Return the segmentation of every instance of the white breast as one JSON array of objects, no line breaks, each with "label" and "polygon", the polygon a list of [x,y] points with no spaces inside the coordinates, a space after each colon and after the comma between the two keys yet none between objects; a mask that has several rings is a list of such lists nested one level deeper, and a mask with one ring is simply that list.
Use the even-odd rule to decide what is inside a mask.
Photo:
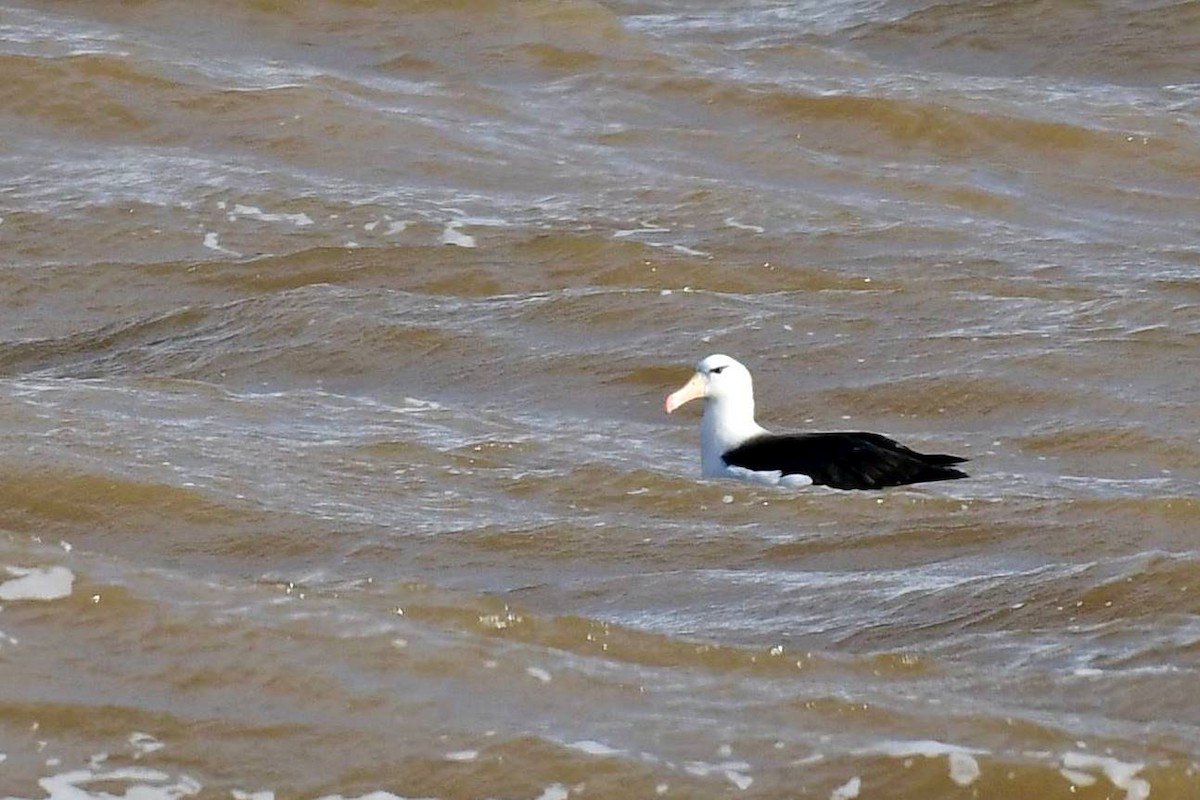
[{"label": "white breast", "polygon": [[723,454],[752,438],[769,433],[754,421],[752,399],[749,409],[740,408],[734,403],[720,399],[711,399],[707,401],[701,424],[701,446],[702,474],[707,477],[729,477],[728,467],[722,458]]}]

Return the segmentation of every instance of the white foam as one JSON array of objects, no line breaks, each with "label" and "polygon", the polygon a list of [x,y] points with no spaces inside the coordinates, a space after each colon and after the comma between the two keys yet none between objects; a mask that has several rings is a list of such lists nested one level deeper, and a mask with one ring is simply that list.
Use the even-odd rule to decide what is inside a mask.
[{"label": "white foam", "polygon": [[1125,791],[1125,800],[1146,800],[1150,794],[1150,782],[1135,776],[1145,767],[1144,763],[1130,762],[1123,762],[1113,758],[1081,753],[1069,752],[1062,756],[1063,769],[1073,772],[1081,772],[1087,770],[1100,770],[1114,786]]},{"label": "white foam", "polygon": [[71,593],[75,575],[68,569],[60,566],[44,568],[26,568],[10,566],[6,568],[9,574],[17,577],[0,584],[0,600],[53,600],[68,597]]},{"label": "white foam", "polygon": [[256,792],[249,792],[235,789],[230,791],[234,800],[275,800],[275,792],[267,790]]},{"label": "white foam", "polygon": [[957,785],[964,787],[968,786],[980,777],[981,771],[977,761],[971,754],[965,752],[957,751],[948,754],[950,779]]},{"label": "white foam", "polygon": [[349,798],[342,795],[327,795],[316,799],[318,800],[435,800],[432,798],[414,798],[410,799],[386,791],[378,790],[360,796],[356,798]]},{"label": "white foam", "polygon": [[635,229],[626,229],[615,231],[612,238],[625,238],[637,235],[646,234],[669,233],[671,229],[659,226],[654,226],[646,225],[641,228]]},{"label": "white foam", "polygon": [[267,213],[256,207],[239,204],[235,204],[233,210],[229,212],[227,216],[230,221],[236,221],[240,216],[267,222],[289,222],[298,227],[305,227],[313,224],[312,219],[303,212],[291,214],[287,213]]},{"label": "white foam", "polygon": [[727,780],[734,784],[738,789],[744,791],[749,788],[753,782],[753,778],[740,771],[730,769],[726,769],[723,773]]},{"label": "white foam", "polygon": [[[173,800],[198,794],[203,786],[189,776],[181,776],[172,784],[169,774],[156,770],[143,768],[124,768],[103,772],[98,772],[84,768],[39,779],[38,784],[47,794],[46,800],[115,800],[119,798],[130,800]],[[90,791],[85,786],[94,782],[106,783],[104,790]],[[115,788],[112,784],[126,784],[124,793],[118,795],[110,793]]]},{"label": "white foam", "polygon": [[546,787],[542,794],[535,800],[567,800],[569,793],[568,789],[561,784],[556,783]]},{"label": "white foam", "polygon": [[544,683],[549,683],[552,679],[551,673],[541,668],[535,667],[527,667],[525,671],[530,676]]},{"label": "white foam", "polygon": [[204,247],[215,251],[237,256],[242,255],[237,252],[220,245],[220,241],[219,234],[215,232],[206,232],[204,236],[203,243]]},{"label": "white foam", "polygon": [[164,748],[164,744],[153,736],[149,734],[141,732],[134,732],[128,739],[129,743],[135,750],[134,758],[139,758],[144,755],[155,752]]},{"label": "white foam", "polygon": [[907,758],[918,756],[933,758],[944,755],[948,757],[950,779],[959,786],[968,786],[982,774],[974,755],[986,754],[986,750],[979,750],[932,740],[915,740],[913,741],[885,742],[865,752],[881,754],[897,758]]},{"label": "white foam", "polygon": [[455,762],[465,762],[474,761],[478,756],[478,750],[464,750],[445,753],[444,760]]},{"label": "white foam", "polygon": [[833,790],[830,796],[830,800],[853,800],[858,797],[861,789],[861,778],[858,776],[854,776],[841,786]]},{"label": "white foam", "polygon": [[408,226],[410,224],[406,221],[393,221],[389,223],[388,227],[384,233],[384,235],[391,236],[403,232]]},{"label": "white foam", "polygon": [[935,740],[914,740],[910,741],[900,741],[884,742],[864,752],[869,753],[875,753],[900,758],[916,756],[931,758],[952,753],[985,754],[987,751],[946,743]]},{"label": "white foam", "polygon": [[1059,771],[1073,786],[1082,787],[1087,787],[1096,783],[1097,778],[1089,773],[1064,768]]},{"label": "white foam", "polygon": [[590,740],[582,740],[566,745],[572,749],[578,750],[587,754],[597,756],[604,756],[621,755],[624,751],[617,749],[596,741]]},{"label": "white foam", "polygon": [[743,223],[732,217],[728,217],[724,221],[726,225],[737,229],[746,230],[761,234],[765,232],[765,228],[757,225]]},{"label": "white foam", "polygon": [[723,776],[741,790],[747,789],[753,783],[753,779],[747,772],[751,766],[743,761],[731,761],[715,764],[699,761],[692,761],[684,764],[683,769],[685,773],[698,777],[706,777],[713,774],[718,774]]},{"label": "white foam", "polygon": [[441,235],[440,240],[441,244],[452,245],[467,248],[476,248],[476,241],[474,237],[470,235],[462,233],[458,230],[462,225],[462,221],[452,221],[447,223]]}]

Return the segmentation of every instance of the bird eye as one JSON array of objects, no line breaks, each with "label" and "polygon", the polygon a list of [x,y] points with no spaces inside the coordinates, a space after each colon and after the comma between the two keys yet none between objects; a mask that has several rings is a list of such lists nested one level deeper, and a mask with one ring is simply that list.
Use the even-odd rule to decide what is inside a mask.
[{"label": "bird eye", "polygon": [[724,365],[719,367],[715,367],[710,370],[711,374],[719,374],[725,369]]}]

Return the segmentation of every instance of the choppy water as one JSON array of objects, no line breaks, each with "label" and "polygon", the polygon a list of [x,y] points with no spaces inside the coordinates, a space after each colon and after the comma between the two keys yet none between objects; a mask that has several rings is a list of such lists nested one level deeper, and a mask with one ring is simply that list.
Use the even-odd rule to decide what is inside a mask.
[{"label": "choppy water", "polygon": [[[565,798],[1200,798],[1200,4],[1193,2],[617,2],[154,1],[0,3],[0,793],[17,798],[331,797]],[[789,492],[699,480],[695,411],[664,417],[660,397],[686,379],[694,359],[716,350],[738,356],[756,373],[761,421],[778,429],[862,427],[970,458],[971,480],[876,493]]]}]

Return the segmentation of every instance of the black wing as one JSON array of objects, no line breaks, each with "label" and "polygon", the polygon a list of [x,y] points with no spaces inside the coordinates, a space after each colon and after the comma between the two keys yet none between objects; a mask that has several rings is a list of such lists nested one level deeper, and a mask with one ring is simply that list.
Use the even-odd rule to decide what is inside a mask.
[{"label": "black wing", "polygon": [[800,474],[809,476],[814,484],[843,489],[874,489],[915,483],[965,478],[967,474],[950,466],[968,460],[961,457],[942,454],[922,454],[880,434],[861,432],[833,432],[786,435],[768,435],[756,437],[722,455],[728,465],[756,471],[782,471],[783,475]]}]

